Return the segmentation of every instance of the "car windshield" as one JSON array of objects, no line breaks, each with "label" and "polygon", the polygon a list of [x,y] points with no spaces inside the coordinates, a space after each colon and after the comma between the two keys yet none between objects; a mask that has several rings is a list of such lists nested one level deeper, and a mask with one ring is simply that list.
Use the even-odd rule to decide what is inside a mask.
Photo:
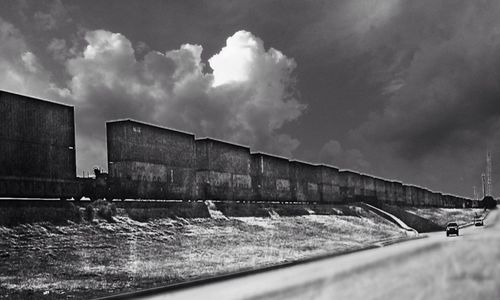
[{"label": "car windshield", "polygon": [[448,226],[458,226],[457,223],[451,222],[453,223],[449,223]]}]

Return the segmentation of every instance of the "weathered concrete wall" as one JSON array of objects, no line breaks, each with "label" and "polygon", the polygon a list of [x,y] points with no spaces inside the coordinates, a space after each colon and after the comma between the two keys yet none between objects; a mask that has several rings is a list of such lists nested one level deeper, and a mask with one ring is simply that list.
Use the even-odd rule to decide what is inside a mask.
[{"label": "weathered concrete wall", "polygon": [[[122,161],[129,161],[144,162],[184,168],[193,168],[195,161],[195,152],[194,135],[132,120],[122,120],[106,122],[107,133],[108,155],[108,163],[111,170],[113,168],[112,163]],[[110,176],[113,171],[110,170]]]},{"label": "weathered concrete wall", "polygon": [[363,178],[361,174],[353,172],[351,175],[352,180],[353,178],[354,184],[354,191],[355,199],[359,200],[363,200],[364,195],[365,195]]},{"label": "weathered concrete wall", "polygon": [[252,153],[251,156],[252,160],[251,167],[251,171],[253,190],[253,201],[290,201],[291,199],[290,171],[288,159],[263,153]]},{"label": "weathered concrete wall", "polygon": [[114,162],[112,169],[112,178],[109,183],[116,199],[118,195],[124,198],[155,199],[192,199],[192,182],[194,179],[194,170],[191,168],[182,168],[171,166],[142,162],[126,161],[124,162]]},{"label": "weathered concrete wall", "polygon": [[386,202],[391,205],[395,205],[396,201],[395,185],[394,182],[390,181],[387,181],[386,184],[386,192],[387,198]]},{"label": "weathered concrete wall", "polygon": [[367,199],[367,200],[372,199],[374,199],[376,196],[375,179],[372,177],[368,175],[363,174],[362,177],[363,179],[364,195]]},{"label": "weathered concrete wall", "polygon": [[305,201],[314,202],[318,202],[321,200],[320,193],[318,185],[318,174],[316,166],[314,165],[299,161],[290,161],[290,176],[292,197],[292,201],[304,202]]},{"label": "weathered concrete wall", "polygon": [[434,192],[432,193],[433,201],[433,206],[437,207],[441,207],[442,205],[442,194],[440,193]]},{"label": "weathered concrete wall", "polygon": [[[340,184],[341,195],[343,198],[345,202],[353,202],[355,198],[356,182],[355,177],[360,175],[359,174],[346,170],[340,170],[339,173],[341,185]],[[359,191],[358,194],[359,196]]]},{"label": "weathered concrete wall", "polygon": [[429,207],[432,206],[432,201],[431,192],[429,190],[425,189],[424,190],[424,200],[425,206]]},{"label": "weathered concrete wall", "polygon": [[411,202],[410,204],[414,206],[420,206],[420,205],[418,201],[418,187],[411,185],[409,186],[410,192]]},{"label": "weathered concrete wall", "polygon": [[67,224],[68,221],[79,222],[82,220],[82,216],[78,208],[73,203],[65,201],[54,201],[42,200],[36,201],[2,200],[0,203],[0,226],[12,226],[20,224],[44,222],[50,222],[54,224]]},{"label": "weathered concrete wall", "polygon": [[408,206],[412,205],[411,194],[411,187],[406,185],[403,185],[403,191],[404,195],[403,200],[404,205]]},{"label": "weathered concrete wall", "polygon": [[0,195],[3,197],[49,198],[70,198],[80,193],[80,186],[76,180],[72,179],[53,179],[43,178],[10,177],[0,179]]},{"label": "weathered concrete wall", "polygon": [[320,201],[322,203],[342,203],[343,201],[340,191],[340,179],[339,170],[334,167],[326,165],[318,165],[317,169],[319,173],[319,179]]},{"label": "weathered concrete wall", "polygon": [[424,189],[423,189],[419,187],[417,190],[417,202],[419,206],[425,206],[425,194]]},{"label": "weathered concrete wall", "polygon": [[412,193],[412,197],[413,205],[416,206],[422,206],[422,205],[419,198],[420,196],[420,191],[419,193],[420,188],[417,186],[412,186],[411,193]]},{"label": "weathered concrete wall", "polygon": [[0,92],[0,176],[12,176],[28,178],[65,179],[74,179],[76,174],[74,112],[73,107],[3,91]]},{"label": "weathered concrete wall", "polygon": [[378,202],[383,202],[387,201],[386,188],[386,181],[380,178],[375,178],[374,180],[376,197]]},{"label": "weathered concrete wall", "polygon": [[398,205],[404,205],[404,191],[403,184],[400,182],[395,181],[394,183],[393,181],[393,185],[395,197],[395,203]]},{"label": "weathered concrete wall", "polygon": [[131,120],[106,122],[107,132],[109,181],[111,195],[115,198],[168,199],[193,199],[195,172],[195,152],[194,135]]},{"label": "weathered concrete wall", "polygon": [[347,202],[353,198],[354,192],[353,187],[351,190],[347,184],[347,178],[346,173],[340,170],[339,171],[338,179],[339,191],[340,197],[342,202],[346,203]]},{"label": "weathered concrete wall", "polygon": [[208,138],[196,139],[196,162],[197,168],[196,175],[197,199],[229,200],[242,201],[247,201],[252,199],[253,195],[251,172],[251,159],[249,147],[242,146]]},{"label": "weathered concrete wall", "polygon": [[454,203],[452,196],[447,194],[443,194],[442,198],[443,200],[443,206],[446,207],[450,208],[453,207],[453,201]]},{"label": "weathered concrete wall", "polygon": [[124,209],[127,215],[132,219],[143,222],[155,219],[180,217],[185,218],[210,218],[210,214],[206,205],[202,202],[172,202],[168,201],[156,202],[115,202],[117,207]]}]

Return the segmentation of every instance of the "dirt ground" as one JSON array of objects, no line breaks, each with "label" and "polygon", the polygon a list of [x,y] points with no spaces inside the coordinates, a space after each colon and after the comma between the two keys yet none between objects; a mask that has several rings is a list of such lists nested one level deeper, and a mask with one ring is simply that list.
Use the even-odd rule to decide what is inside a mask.
[{"label": "dirt ground", "polygon": [[13,227],[0,227],[0,299],[46,299],[89,298],[162,285],[239,270],[243,270],[310,257],[320,254],[340,252],[360,248],[379,241],[404,237],[406,233],[391,223],[370,212],[362,210],[358,206],[356,216],[336,215],[314,215],[291,217],[274,216],[270,218],[247,217],[212,219],[207,218],[191,219],[174,218],[154,220],[147,222],[137,222],[122,214],[114,217],[115,223],[109,223],[103,220],[58,226],[47,223],[26,224]]}]

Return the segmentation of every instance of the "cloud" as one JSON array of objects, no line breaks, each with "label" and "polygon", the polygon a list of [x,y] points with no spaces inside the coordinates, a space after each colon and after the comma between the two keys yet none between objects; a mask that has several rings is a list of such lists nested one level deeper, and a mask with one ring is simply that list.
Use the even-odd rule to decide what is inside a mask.
[{"label": "cloud", "polygon": [[42,11],[36,11],[33,16],[34,20],[37,25],[37,27],[43,30],[54,30],[60,25],[71,21],[71,19],[68,15],[68,12],[66,8],[63,4],[61,0],[54,0],[47,3],[46,8]]},{"label": "cloud", "polygon": [[58,62],[63,63],[72,56],[72,49],[69,49],[67,45],[66,40],[63,39],[53,38],[47,47],[47,51],[52,55],[52,58]]},{"label": "cloud", "polygon": [[338,140],[330,140],[321,147],[319,154],[320,161],[337,166],[341,168],[352,168],[356,170],[365,172],[369,170],[372,165],[367,161],[362,153],[359,149],[344,149]]},{"label": "cloud", "polygon": [[[202,47],[198,45],[184,44],[178,49],[163,53],[152,51],[145,54],[142,60],[137,59],[132,43],[123,35],[102,30],[88,31],[85,37],[87,45],[81,54],[66,61],[67,70],[70,77],[69,88],[77,110],[77,123],[81,136],[78,147],[84,148],[82,156],[86,156],[85,144],[92,144],[94,154],[88,154],[97,159],[97,153],[104,152],[104,120],[121,118],[132,118],[193,132],[200,136],[210,136],[248,145],[257,150],[262,150],[289,156],[299,145],[299,141],[278,131],[284,124],[298,118],[306,107],[298,101],[294,87],[295,81],[292,73],[296,65],[294,61],[273,48],[266,51],[261,40],[248,32],[240,31],[231,36],[221,51],[208,60],[213,73],[206,72],[204,64],[201,59]],[[95,151],[95,145],[100,145],[101,151]],[[228,68],[227,61],[236,68]],[[86,166],[90,163],[80,162]],[[102,158],[99,163],[105,164]]]},{"label": "cloud", "polygon": [[0,81],[2,89],[24,94],[47,98],[57,100],[61,99],[60,95],[65,93],[65,90],[59,88],[50,81],[51,75],[39,62],[38,58],[28,47],[24,37],[19,30],[9,23],[0,18]]},{"label": "cloud", "polygon": [[400,155],[409,159],[413,159],[442,152],[454,148],[462,150],[470,149],[467,145],[477,144],[488,134],[497,134],[492,130],[497,127],[500,111],[498,78],[500,74],[497,67],[500,62],[500,41],[498,37],[500,23],[496,21],[496,14],[500,12],[500,5],[489,5],[487,11],[485,3],[480,5],[465,4],[457,8],[458,12],[443,14],[440,20],[433,20],[426,29],[430,32],[439,32],[439,34],[431,33],[423,40],[418,41],[420,47],[413,52],[411,60],[404,64],[405,72],[403,78],[390,81],[385,90],[390,95],[382,111],[374,114],[359,130],[365,137],[393,144]]},{"label": "cloud", "polygon": [[[500,24],[497,17],[500,12],[500,5],[493,1],[480,1],[477,5],[467,2],[459,2],[451,11],[445,2],[401,2],[389,17],[374,25],[367,31],[359,31],[345,37],[342,46],[345,50],[338,54],[339,59],[348,57],[363,60],[368,67],[363,74],[369,82],[378,88],[379,94],[372,97],[379,99],[378,108],[371,111],[370,116],[350,131],[350,137],[356,137],[349,142],[355,149],[360,149],[370,163],[375,174],[395,178],[449,192],[470,194],[472,185],[478,183],[480,173],[484,171],[484,155],[488,148],[498,155],[500,132],[499,72],[500,58]],[[334,43],[339,41],[331,38],[329,42]]]},{"label": "cloud", "polygon": [[[265,49],[262,40],[245,31],[239,31],[227,39],[226,45],[208,61],[213,72],[208,71],[201,58],[203,49],[201,45],[183,44],[180,48],[162,53],[142,47],[138,56],[131,42],[124,35],[103,30],[88,31],[85,35],[84,47],[80,50],[75,47],[68,49],[66,41],[61,39],[53,39],[47,47],[54,59],[64,65],[67,73],[67,86],[58,87],[51,80],[51,74],[41,65],[34,52],[29,49],[23,36],[14,26],[0,19],[0,60],[2,89],[65,102],[75,106],[78,171],[88,170],[95,165],[105,166],[105,120],[131,118],[192,132],[200,136],[209,136],[248,145],[255,149],[289,156],[299,145],[299,140],[280,132],[281,126],[299,117],[306,106],[297,100],[293,71],[297,63],[276,49]],[[226,65],[227,60],[236,67],[237,73]]]}]

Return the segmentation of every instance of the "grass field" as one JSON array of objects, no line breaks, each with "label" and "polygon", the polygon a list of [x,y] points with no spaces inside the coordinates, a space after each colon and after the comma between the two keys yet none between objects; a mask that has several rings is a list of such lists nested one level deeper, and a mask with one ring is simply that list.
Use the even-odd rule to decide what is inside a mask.
[{"label": "grass field", "polygon": [[315,215],[265,218],[255,217],[244,217],[216,219],[203,218],[193,219],[171,218],[154,220],[147,222],[138,222],[119,212],[112,223],[102,220],[95,222],[71,223],[65,226],[40,223],[10,227],[0,227],[0,299],[47,299],[88,298],[161,285],[240,270],[250,269],[327,253],[332,253],[361,248],[379,241],[404,237],[405,233],[391,223],[370,212],[353,207],[353,215]]}]

